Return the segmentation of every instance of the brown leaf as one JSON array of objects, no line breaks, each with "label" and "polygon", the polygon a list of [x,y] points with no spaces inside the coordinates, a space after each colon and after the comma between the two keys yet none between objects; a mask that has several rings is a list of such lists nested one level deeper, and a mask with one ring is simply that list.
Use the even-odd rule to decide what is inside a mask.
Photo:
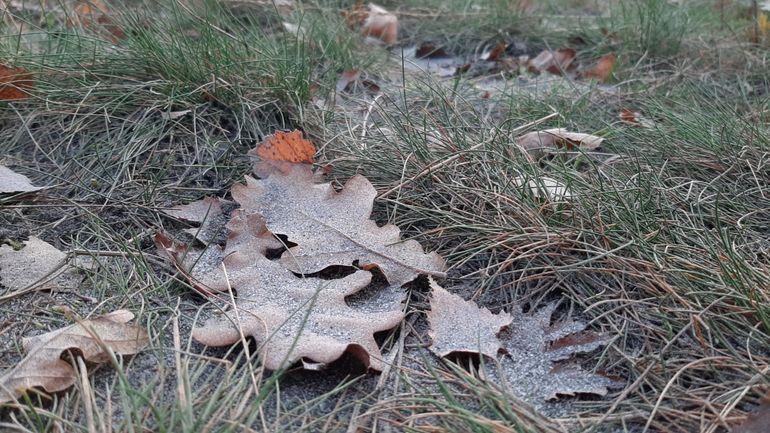
[{"label": "brown leaf", "polygon": [[263,178],[277,171],[281,171],[286,172],[291,170],[291,167],[297,163],[304,164],[312,164],[314,161],[314,156],[316,152],[316,146],[310,141],[303,138],[302,131],[296,130],[290,132],[276,131],[274,134],[266,136],[262,143],[248,153],[249,156],[256,157],[261,159],[254,164],[254,172]]},{"label": "brown leaf", "polygon": [[482,60],[495,61],[499,60],[505,51],[509,44],[504,42],[500,42],[495,45],[491,51],[482,55]]},{"label": "brown leaf", "polygon": [[572,70],[573,62],[576,56],[576,50],[569,48],[562,48],[555,51],[547,50],[543,51],[534,58],[530,59],[528,67],[530,72],[541,73],[545,71],[555,74],[563,74]]},{"label": "brown leaf", "polygon": [[583,72],[582,76],[586,78],[594,78],[601,82],[607,81],[611,76],[614,69],[617,58],[616,53],[610,53],[602,57],[601,57],[595,66]]},{"label": "brown leaf", "polygon": [[577,147],[583,150],[595,150],[600,146],[604,139],[590,134],[578,133],[570,132],[562,128],[553,128],[540,131],[535,131],[524,134],[516,139],[517,145],[522,149],[538,156],[551,150],[560,148],[573,149]]},{"label": "brown leaf", "polygon": [[[258,215],[235,211],[229,224],[230,234],[224,253],[223,264],[228,277],[214,269],[213,277],[222,279],[225,287],[232,287],[237,293],[237,309],[226,312],[224,317],[210,319],[204,326],[193,329],[193,337],[201,343],[211,346],[224,346],[240,341],[242,335],[255,337],[265,368],[273,370],[288,366],[304,358],[327,364],[337,359],[345,352],[351,353],[372,369],[382,370],[381,353],[372,334],[395,327],[404,318],[400,306],[404,293],[396,286],[380,291],[363,306],[349,306],[345,298],[358,292],[368,285],[371,279],[370,272],[359,271],[340,279],[328,280],[298,277],[279,263],[266,259],[265,254],[276,242]],[[181,246],[167,248],[183,253]]]},{"label": "brown leaf", "polygon": [[619,113],[619,118],[622,122],[635,127],[650,128],[655,128],[655,122],[645,117],[639,112],[632,111],[628,109],[622,109]]},{"label": "brown leaf", "polygon": [[24,247],[17,251],[6,245],[0,246],[0,284],[12,291],[26,291],[30,289],[45,290],[56,288],[73,288],[78,286],[80,280],[75,270],[69,264],[68,255],[36,237],[30,237],[28,241],[24,242]]},{"label": "brown leaf", "polygon": [[30,96],[30,92],[34,86],[32,73],[22,68],[14,68],[6,65],[0,64],[0,101],[9,101],[25,99]]},{"label": "brown leaf", "polygon": [[146,332],[138,326],[125,324],[135,316],[130,311],[118,310],[106,315],[82,321],[58,330],[34,337],[24,338],[22,344],[27,355],[15,366],[0,372],[0,405],[16,401],[26,392],[38,387],[50,393],[61,391],[73,385],[78,376],[70,363],[62,359],[61,355],[68,350],[77,349],[85,360],[92,363],[104,363],[110,361],[109,350],[121,355],[135,354],[147,346],[149,340]]},{"label": "brown leaf", "polygon": [[432,292],[430,303],[430,309],[427,314],[430,329],[429,334],[432,340],[429,349],[437,355],[443,357],[456,352],[477,353],[485,355],[494,359],[503,346],[497,336],[502,328],[509,326],[512,320],[511,316],[504,312],[493,314],[488,309],[479,307],[473,303],[465,301],[462,297],[450,293],[437,284],[430,278],[430,285]]},{"label": "brown leaf", "polygon": [[360,28],[361,34],[365,37],[377,39],[388,45],[392,45],[397,42],[398,34],[398,18],[393,14],[380,6],[373,4],[366,6],[360,3],[356,3],[351,9],[343,12],[343,17],[350,28]]},{"label": "brown leaf", "polygon": [[419,59],[424,58],[435,58],[450,57],[449,53],[448,53],[443,46],[439,46],[432,42],[426,41],[417,46],[415,50],[415,57]]},{"label": "brown leaf", "polygon": [[0,194],[11,194],[33,192],[44,188],[41,187],[34,187],[28,177],[17,173],[0,164]]},{"label": "brown leaf", "polygon": [[744,422],[731,429],[731,433],[767,433],[770,422],[770,394],[767,394],[761,401],[757,410],[749,415]]},{"label": "brown leaf", "polygon": [[444,260],[435,253],[425,254],[418,242],[412,240],[402,241],[399,228],[390,224],[380,227],[370,217],[376,190],[367,179],[360,175],[353,176],[338,193],[330,183],[313,184],[313,173],[309,165],[294,164],[285,172],[277,172],[264,179],[256,180],[247,176],[245,185],[235,185],[232,189],[232,196],[241,206],[242,211],[248,214],[259,214],[265,218],[268,229],[274,234],[287,236],[289,241],[298,244],[288,250],[281,256],[281,263],[289,269],[300,274],[316,273],[330,266],[352,266],[356,261],[360,267],[373,263],[380,268],[390,283],[399,286],[423,274],[443,277]]}]

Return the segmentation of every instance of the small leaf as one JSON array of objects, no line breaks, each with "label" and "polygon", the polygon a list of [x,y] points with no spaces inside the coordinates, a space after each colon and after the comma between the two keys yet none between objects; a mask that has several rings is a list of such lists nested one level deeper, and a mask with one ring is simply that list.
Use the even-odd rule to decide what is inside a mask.
[{"label": "small leaf", "polygon": [[13,171],[4,166],[0,165],[0,194],[10,194],[32,192],[42,189],[42,187],[36,187],[32,185],[29,178]]},{"label": "small leaf", "polygon": [[276,171],[289,171],[294,164],[313,164],[316,151],[316,147],[311,141],[304,138],[302,132],[298,130],[294,130],[290,132],[276,131],[274,134],[266,136],[262,142],[247,155],[260,158],[254,165],[254,171],[260,176],[265,177]]},{"label": "small leaf", "polygon": [[583,72],[582,76],[586,78],[594,78],[601,82],[607,81],[611,76],[616,64],[617,58],[616,53],[609,53],[608,55],[602,56],[594,67]]},{"label": "small leaf", "polygon": [[[0,101],[11,101],[25,99],[29,97],[34,85],[32,73],[22,68],[14,68],[6,65],[0,64]],[[0,180],[2,177],[2,171],[0,171]]]},{"label": "small leaf", "polygon": [[14,367],[0,371],[0,405],[18,400],[24,393],[34,388],[41,388],[50,393],[61,391],[73,385],[78,375],[69,362],[62,359],[60,355],[71,349],[78,349],[86,361],[93,363],[104,363],[110,361],[109,350],[121,355],[135,354],[147,346],[149,340],[146,332],[137,326],[125,324],[135,316],[130,312],[125,310],[118,310],[109,314],[80,322],[42,335],[23,339],[23,346],[27,355]]},{"label": "small leaf", "polygon": [[378,40],[388,45],[392,45],[396,43],[398,38],[398,18],[393,14],[382,7],[374,4],[365,5],[358,3],[348,10],[343,12],[343,16],[349,27],[354,28],[359,27],[362,35],[368,39]]},{"label": "small leaf", "polygon": [[547,50],[543,51],[534,58],[530,59],[528,65],[528,69],[532,72],[538,73],[547,72],[560,75],[570,71],[574,68],[573,62],[576,57],[576,50],[569,48],[562,48],[555,51]]},{"label": "small leaf", "polygon": [[562,128],[553,128],[540,131],[535,131],[524,134],[516,139],[517,145],[524,150],[536,154],[553,149],[564,148],[571,150],[577,147],[583,150],[594,150],[598,148],[604,140],[603,138],[589,134],[570,132]]},{"label": "small leaf", "polygon": [[437,284],[433,279],[429,278],[432,294],[430,302],[430,309],[427,314],[432,342],[429,349],[437,355],[443,357],[456,352],[477,353],[495,358],[503,346],[497,336],[501,329],[510,325],[512,320],[511,316],[504,312],[494,314],[485,308],[478,307],[477,305],[447,291]]},{"label": "small leaf", "polygon": [[74,288],[80,283],[80,279],[77,275],[76,270],[69,265],[68,255],[36,237],[30,237],[28,241],[24,242],[24,247],[17,251],[6,245],[0,246],[0,285],[4,286],[11,291],[18,291],[30,289],[45,290],[56,288]]}]

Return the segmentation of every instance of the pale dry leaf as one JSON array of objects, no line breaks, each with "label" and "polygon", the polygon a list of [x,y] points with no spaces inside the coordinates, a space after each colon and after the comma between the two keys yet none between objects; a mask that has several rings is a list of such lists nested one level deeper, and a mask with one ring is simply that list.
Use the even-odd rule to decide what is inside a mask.
[{"label": "pale dry leaf", "polygon": [[11,194],[37,191],[44,188],[33,186],[29,178],[23,175],[17,173],[4,166],[0,165],[0,194]]},{"label": "pale dry leaf", "polygon": [[370,218],[374,199],[377,193],[369,181],[361,175],[354,176],[346,183],[340,192],[336,192],[330,183],[314,184],[312,168],[308,165],[294,164],[285,172],[277,172],[264,179],[246,178],[246,183],[232,187],[232,198],[241,205],[241,210],[248,214],[258,214],[264,216],[268,228],[273,234],[286,236],[290,242],[297,244],[282,254],[281,263],[289,269],[300,274],[314,273],[334,265],[351,266],[357,263],[361,268],[378,267],[391,284],[399,286],[412,280],[421,274],[443,277],[444,260],[436,253],[426,254],[418,242],[411,240],[402,241],[398,227],[390,224],[380,227]]},{"label": "pale dry leaf", "polygon": [[502,344],[497,336],[502,328],[509,326],[512,320],[511,316],[504,312],[493,314],[488,309],[479,307],[474,303],[465,301],[462,297],[450,293],[430,278],[431,297],[430,306],[427,316],[430,327],[429,335],[432,341],[429,349],[440,357],[459,352],[470,353],[479,353],[494,359],[502,348]]},{"label": "pale dry leaf", "polygon": [[547,50],[543,51],[535,57],[529,60],[528,65],[529,71],[537,73],[548,72],[553,74],[562,75],[573,70],[574,68],[573,62],[576,57],[576,50],[569,48],[563,48],[555,51]]},{"label": "pale dry leaf", "polygon": [[366,302],[349,305],[345,298],[358,293],[371,282],[371,273],[364,271],[358,271],[343,278],[330,280],[298,277],[279,263],[266,258],[265,253],[276,244],[260,216],[236,211],[228,225],[230,232],[222,263],[227,272],[227,281],[223,273],[213,271],[212,276],[224,280],[213,285],[229,287],[237,292],[236,309],[226,312],[223,317],[210,318],[204,325],[193,330],[193,336],[197,341],[210,346],[230,345],[241,340],[241,334],[256,338],[264,367],[273,370],[288,366],[304,358],[317,363],[329,363],[337,359],[345,352],[349,352],[361,360],[364,365],[376,370],[382,370],[381,353],[373,335],[377,332],[392,329],[403,319],[401,303],[405,294],[395,285],[380,291]]},{"label": "pale dry leaf", "polygon": [[606,395],[608,388],[618,386],[616,382],[604,376],[584,371],[579,365],[565,361],[575,354],[590,352],[606,344],[612,339],[608,336],[587,331],[584,323],[568,319],[551,325],[552,315],[557,305],[551,304],[541,309],[527,314],[522,314],[521,309],[517,307],[512,313],[511,336],[502,342],[508,354],[502,357],[496,365],[488,365],[487,371],[491,377],[496,378],[510,392],[531,403],[555,399],[561,396],[571,396],[577,394],[587,394]]},{"label": "pale dry leaf", "polygon": [[364,36],[374,38],[383,42],[388,45],[392,45],[396,43],[398,38],[398,19],[394,14],[379,6],[374,4],[368,4],[368,14],[360,30]]},{"label": "pale dry leaf", "polygon": [[111,361],[108,350],[121,355],[135,354],[147,346],[149,340],[146,331],[135,325],[126,324],[135,316],[127,310],[118,310],[106,315],[78,322],[67,327],[34,337],[24,338],[22,342],[26,355],[18,364],[0,372],[0,405],[16,401],[26,392],[38,387],[49,393],[61,391],[73,385],[78,376],[70,363],[60,358],[64,352],[74,349],[78,350],[85,361],[92,363],[103,363]]},{"label": "pale dry leaf", "polygon": [[605,139],[591,134],[571,132],[563,128],[552,128],[540,131],[533,131],[522,135],[516,138],[515,142],[518,147],[536,157],[538,157],[557,149],[564,148],[569,150],[577,148],[588,151],[597,149]]},{"label": "pale dry leaf", "polygon": [[188,229],[184,230],[205,244],[213,242],[220,234],[224,233],[224,228],[227,222],[227,216],[221,206],[231,204],[226,200],[213,197],[205,197],[204,199],[184,205],[180,205],[163,211],[167,215],[187,221],[201,224],[200,227]]},{"label": "pale dry leaf", "polygon": [[17,251],[7,245],[0,246],[0,284],[11,291],[18,291],[33,288],[40,290],[46,290],[56,288],[75,288],[81,282],[77,272],[70,264],[66,253],[60,251],[46,242],[36,237],[30,237],[28,241],[24,242],[24,247]]}]

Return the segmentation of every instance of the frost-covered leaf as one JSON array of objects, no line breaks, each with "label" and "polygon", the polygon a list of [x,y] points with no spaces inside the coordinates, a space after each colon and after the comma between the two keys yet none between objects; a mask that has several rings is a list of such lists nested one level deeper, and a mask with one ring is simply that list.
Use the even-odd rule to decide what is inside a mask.
[{"label": "frost-covered leaf", "polygon": [[563,201],[572,199],[573,195],[571,191],[564,183],[552,178],[544,176],[538,179],[531,179],[527,180],[523,177],[517,176],[512,179],[514,184],[518,186],[526,185],[533,196],[537,198],[553,201]]},{"label": "frost-covered leaf", "polygon": [[370,217],[376,190],[367,179],[360,175],[353,176],[344,186],[340,192],[336,192],[330,183],[314,184],[311,166],[302,164],[293,164],[284,171],[277,171],[266,178],[258,180],[247,177],[245,185],[237,185],[232,188],[232,197],[240,204],[242,212],[261,215],[265,218],[268,229],[276,235],[285,235],[290,242],[297,244],[282,254],[281,263],[294,272],[303,274],[314,273],[334,265],[351,266],[355,263],[364,268],[378,266],[391,284],[400,286],[421,274],[443,277],[444,260],[435,253],[425,254],[419,243],[413,240],[402,241],[399,228],[390,224],[380,227]]},{"label": "frost-covered leaf", "polygon": [[494,358],[503,345],[497,336],[501,329],[510,325],[512,320],[511,316],[504,312],[493,314],[488,309],[479,307],[473,303],[465,301],[462,297],[450,293],[439,285],[431,277],[430,284],[432,294],[430,302],[430,310],[427,314],[432,342],[429,349],[439,356],[443,357],[455,352],[478,353]]},{"label": "frost-covered leaf", "polygon": [[[330,280],[298,277],[279,263],[268,259],[264,256],[277,242],[267,230],[261,216],[235,211],[228,227],[230,235],[222,256],[226,274],[219,270],[220,266],[206,266],[207,271],[184,269],[185,264],[176,262],[186,272],[200,280],[208,278],[207,285],[221,290],[230,287],[237,292],[237,309],[228,311],[221,317],[212,318],[202,326],[193,330],[193,338],[209,346],[220,346],[232,344],[240,340],[242,334],[256,338],[265,368],[273,370],[288,366],[304,358],[315,362],[328,363],[337,359],[346,351],[351,353],[372,369],[382,370],[381,353],[372,334],[394,328],[403,318],[401,307],[404,292],[394,286],[379,291],[375,297],[365,302],[350,306],[345,299],[367,287],[371,280],[371,273],[364,271],[358,271],[343,278]],[[164,246],[165,251],[172,251],[174,257],[184,256],[184,246],[172,244]]]},{"label": "frost-covered leaf", "polygon": [[46,290],[54,288],[74,288],[79,284],[80,280],[75,269],[70,266],[68,259],[68,255],[36,237],[30,237],[28,241],[24,242],[24,247],[17,251],[6,245],[0,246],[0,285],[12,291],[17,291],[34,288],[40,290]]},{"label": "frost-covered leaf", "polygon": [[607,377],[584,371],[579,365],[572,363],[561,363],[577,353],[590,352],[610,342],[609,336],[586,331],[584,323],[567,319],[552,325],[550,323],[555,304],[551,304],[530,314],[522,314],[520,308],[512,312],[511,337],[502,342],[508,354],[500,359],[496,367],[490,366],[489,370],[498,370],[491,375],[502,379],[509,391],[530,402],[555,399],[562,395],[570,396],[579,393],[606,395],[608,388],[617,384]]},{"label": "frost-covered leaf", "polygon": [[562,128],[553,128],[540,131],[535,131],[527,133],[517,138],[516,142],[519,147],[524,150],[531,153],[546,153],[551,150],[562,148],[570,149],[579,148],[583,150],[594,150],[600,146],[604,139],[600,137],[589,134],[571,132]]},{"label": "frost-covered leaf", "polygon": [[43,188],[33,186],[29,178],[13,171],[4,166],[0,165],[0,194],[9,194],[29,192],[34,192]]},{"label": "frost-covered leaf", "polygon": [[24,338],[22,342],[27,355],[16,365],[8,369],[0,371],[0,405],[18,400],[24,393],[34,388],[40,388],[50,393],[64,390],[74,384],[78,376],[69,362],[60,358],[64,352],[76,348],[89,363],[104,363],[110,360],[109,351],[124,355],[137,353],[148,345],[148,335],[142,328],[127,324],[134,316],[130,311],[118,310],[106,315],[87,320],[83,320],[67,327],[34,337]]},{"label": "frost-covered leaf", "polygon": [[203,199],[189,204],[176,206],[164,211],[167,215],[187,221],[192,222],[199,223],[200,227],[187,229],[184,231],[192,235],[205,244],[213,242],[221,233],[227,222],[227,216],[223,211],[222,206],[230,203],[225,200],[213,197],[206,197]]},{"label": "frost-covered leaf", "polygon": [[[605,335],[587,331],[584,323],[568,319],[551,324],[555,303],[525,315],[518,306],[509,314],[492,315],[487,309],[479,309],[474,303],[460,299],[434,284],[434,298],[440,299],[450,297],[448,302],[431,302],[431,310],[428,314],[431,326],[430,335],[435,339],[431,350],[442,356],[457,351],[481,353],[491,358],[482,363],[483,373],[488,381],[498,384],[505,390],[534,405],[566,395],[581,393],[605,395],[608,388],[618,384],[609,378],[582,370],[580,366],[568,360],[577,353],[590,352],[608,343],[610,338]],[[509,330],[498,340],[496,336],[502,326],[508,326]],[[498,346],[502,346],[502,354],[496,356]],[[449,346],[450,350],[436,350]],[[438,340],[440,345],[434,348]]]}]

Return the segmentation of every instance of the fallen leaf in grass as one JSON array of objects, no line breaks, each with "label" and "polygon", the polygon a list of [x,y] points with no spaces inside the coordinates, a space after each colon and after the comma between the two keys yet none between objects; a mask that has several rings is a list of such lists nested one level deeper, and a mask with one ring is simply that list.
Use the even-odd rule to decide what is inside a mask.
[{"label": "fallen leaf in grass", "polygon": [[516,138],[516,144],[522,149],[531,153],[538,154],[552,149],[565,148],[569,150],[577,148],[584,150],[595,150],[600,146],[604,139],[600,137],[589,134],[571,132],[562,128],[553,128],[540,131],[533,131]]},{"label": "fallen leaf in grass", "polygon": [[45,290],[56,288],[74,288],[79,285],[80,280],[75,269],[70,266],[67,254],[60,251],[51,245],[35,237],[30,237],[28,241],[24,242],[24,247],[17,251],[6,245],[0,246],[0,284],[13,292],[30,289]]},{"label": "fallen leaf in grass", "polygon": [[343,72],[337,82],[336,87],[336,91],[339,93],[345,91],[349,85],[360,77],[361,73],[360,69],[351,69]]},{"label": "fallen leaf in grass", "polygon": [[281,263],[292,271],[302,274],[318,272],[330,266],[375,265],[380,268],[390,283],[399,286],[412,280],[420,274],[443,276],[444,260],[435,253],[425,254],[419,243],[413,240],[402,241],[399,228],[390,224],[380,227],[370,217],[377,192],[368,180],[361,175],[357,175],[348,180],[340,192],[336,192],[331,183],[313,184],[313,173],[309,165],[293,164],[285,171],[278,171],[261,180],[246,177],[246,184],[235,185],[231,192],[234,200],[241,205],[241,210],[249,214],[258,214],[265,218],[268,229],[274,234],[287,236],[288,240],[297,245],[288,249],[281,257]]},{"label": "fallen leaf in grass", "polygon": [[744,422],[731,429],[731,433],[767,433],[770,426],[770,393],[761,400],[761,402],[757,410],[749,415]]},{"label": "fallen leaf in grass", "polygon": [[635,127],[650,128],[655,128],[655,123],[651,120],[645,117],[640,113],[626,109],[622,109],[619,113],[619,117],[622,122]]},{"label": "fallen leaf in grass", "polygon": [[31,192],[37,191],[44,188],[40,187],[34,187],[28,177],[17,173],[0,164],[0,194],[11,194]]},{"label": "fallen leaf in grass", "polygon": [[492,358],[496,357],[502,348],[502,344],[497,336],[502,328],[509,326],[512,320],[511,316],[504,312],[493,314],[488,310],[466,301],[460,296],[452,294],[437,284],[430,278],[431,297],[430,302],[430,309],[427,314],[432,342],[429,349],[437,355],[443,357],[458,352],[482,354]]},{"label": "fallen leaf in grass", "polygon": [[526,180],[523,178],[518,176],[513,178],[513,183],[518,186],[526,185],[529,190],[534,197],[551,201],[560,201],[571,200],[573,196],[572,192],[568,189],[566,185],[559,181],[549,177],[541,177],[538,179],[532,179]]},{"label": "fallen leaf in grass", "polygon": [[[112,43],[116,43],[125,37],[125,33],[121,27],[115,24],[111,16],[111,12],[105,3],[101,0],[80,0],[78,5],[74,9],[74,14],[77,20],[82,27],[105,35]],[[69,20],[68,25],[71,27],[75,24]]]},{"label": "fallen leaf in grass", "polygon": [[361,34],[366,37],[381,41],[388,45],[392,45],[396,43],[398,35],[398,20],[395,15],[380,6],[371,3],[367,6],[357,2],[350,10],[343,12],[343,17],[350,28],[360,28]]},{"label": "fallen leaf in grass", "polygon": [[543,51],[535,57],[529,60],[528,68],[530,72],[541,73],[546,71],[555,74],[563,74],[572,71],[574,68],[573,62],[576,56],[576,50],[569,48],[562,48],[555,51],[547,50]]},{"label": "fallen leaf in grass", "polygon": [[203,199],[189,204],[176,206],[163,211],[167,215],[187,221],[201,224],[199,228],[194,228],[186,229],[185,232],[189,233],[205,244],[208,244],[215,240],[223,231],[224,227],[227,222],[227,216],[223,213],[222,205],[231,203],[220,198],[206,197]]},{"label": "fallen leaf in grass", "polygon": [[500,42],[495,45],[491,51],[482,54],[481,57],[482,60],[491,61],[495,61],[499,60],[505,51],[509,44],[504,42]]},{"label": "fallen leaf in grass", "polygon": [[81,321],[61,329],[36,336],[23,339],[22,344],[27,355],[16,365],[0,372],[0,405],[16,401],[27,392],[38,387],[49,393],[61,391],[73,385],[79,376],[72,364],[61,357],[64,353],[71,350],[79,351],[84,360],[91,363],[107,363],[111,359],[109,351],[122,355],[136,354],[147,346],[149,341],[147,333],[141,327],[126,324],[135,316],[130,312],[125,310],[118,310],[111,313],[91,319]]},{"label": "fallen leaf in grass", "polygon": [[[590,352],[606,344],[611,340],[608,336],[585,330],[586,325],[568,318],[551,325],[555,304],[550,304],[539,310],[524,315],[520,307],[515,306],[510,315],[502,313],[494,317],[487,309],[479,309],[473,302],[450,298],[450,308],[441,303],[434,304],[447,309],[435,309],[433,302],[429,314],[431,326],[431,335],[434,340],[451,342],[452,347],[462,347],[464,351],[471,351],[489,356],[496,362],[482,362],[482,371],[487,380],[530,403],[535,404],[561,396],[582,393],[606,395],[608,388],[619,384],[604,376],[583,371],[576,363],[564,362],[577,353]],[[494,342],[495,336],[503,325],[509,326],[511,335]],[[502,344],[503,354],[488,354],[495,348]],[[455,329],[444,325],[452,321],[459,323]],[[438,297],[445,297],[440,289]]]},{"label": "fallen leaf in grass", "polygon": [[30,92],[34,85],[32,74],[28,71],[22,68],[14,68],[6,65],[0,64],[0,101],[9,101],[25,99],[30,96]]},{"label": "fallen leaf in grass", "polygon": [[[329,363],[337,359],[345,352],[351,353],[372,369],[382,370],[381,353],[372,334],[394,328],[404,318],[400,307],[404,294],[396,285],[382,290],[362,304],[350,306],[344,299],[359,292],[370,283],[371,273],[364,271],[357,271],[343,278],[329,280],[299,277],[277,262],[267,259],[265,255],[276,243],[260,216],[236,210],[228,226],[230,234],[223,256],[223,264],[229,278],[225,281],[224,273],[213,269],[213,277],[222,279],[224,288],[230,287],[237,292],[237,309],[226,312],[224,317],[210,319],[205,325],[193,330],[193,336],[197,341],[210,346],[220,346],[232,344],[241,340],[241,334],[256,338],[264,366],[273,371],[306,358],[314,362]],[[165,246],[164,248],[183,254],[183,246]]]},{"label": "fallen leaf in grass", "polygon": [[602,56],[594,67],[582,72],[582,76],[586,78],[594,78],[601,82],[607,81],[611,76],[616,64],[617,58],[616,53],[609,53],[609,54]]},{"label": "fallen leaf in grass", "polygon": [[415,48],[415,57],[419,59],[424,58],[437,58],[448,57],[450,56],[444,48],[435,44],[434,42],[423,42]]},{"label": "fallen leaf in grass", "polygon": [[261,176],[267,176],[276,171],[285,171],[290,170],[290,167],[296,163],[305,164],[312,164],[314,161],[314,156],[316,152],[316,146],[310,141],[303,138],[302,131],[295,130],[290,132],[276,131],[274,134],[266,136],[262,142],[254,149],[248,153],[249,156],[258,157],[259,161],[254,166],[255,172]]}]

